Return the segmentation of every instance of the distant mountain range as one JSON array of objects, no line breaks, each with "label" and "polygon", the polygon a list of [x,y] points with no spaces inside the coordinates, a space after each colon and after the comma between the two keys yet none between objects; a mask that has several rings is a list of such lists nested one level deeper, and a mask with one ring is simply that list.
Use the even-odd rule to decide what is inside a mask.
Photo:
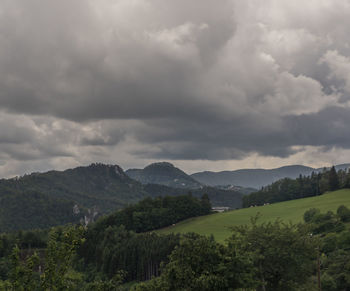
[{"label": "distant mountain range", "polygon": [[[44,173],[34,173],[17,178],[0,180],[0,232],[21,229],[42,228],[77,221],[87,218],[93,211],[102,214],[111,212],[147,197],[152,197],[168,195],[179,195],[186,194],[191,190],[193,196],[200,197],[206,192],[214,206],[227,206],[233,208],[241,208],[242,194],[236,191],[218,189],[208,186],[203,186],[189,177],[189,188],[173,188],[165,185],[151,184],[145,185],[131,178],[117,165],[92,164],[86,167],[79,167],[63,171],[51,171]],[[180,179],[180,183],[184,183],[186,177],[181,177],[179,171],[171,169]],[[195,184],[200,185],[198,189],[192,189]]]},{"label": "distant mountain range", "polygon": [[[192,178],[205,185],[215,186],[220,185],[233,185],[245,187],[252,187],[258,189],[262,187],[270,184],[280,179],[285,178],[296,178],[300,175],[307,176],[314,172],[322,171],[325,168],[313,168],[300,165],[293,165],[272,169],[244,169],[232,171],[227,171],[215,172],[207,171],[195,173],[191,175]],[[337,170],[342,169],[348,169],[350,166],[350,164],[343,164],[335,166]]]},{"label": "distant mountain range", "polygon": [[[0,232],[22,229],[42,228],[83,220],[91,220],[95,214],[106,214],[136,202],[146,197],[152,197],[168,195],[181,195],[190,193],[198,198],[207,193],[213,206],[226,206],[232,208],[240,208],[242,204],[242,196],[251,192],[260,187],[286,177],[295,178],[301,175],[309,175],[313,171],[322,171],[322,169],[315,169],[303,166],[289,166],[271,170],[257,169],[217,172],[202,172],[189,175],[169,163],[153,163],[143,169],[132,169],[125,172],[117,165],[92,164],[86,167],[79,167],[62,171],[51,171],[44,173],[34,173],[10,179],[0,179]],[[337,169],[349,168],[350,164],[336,165]]]}]

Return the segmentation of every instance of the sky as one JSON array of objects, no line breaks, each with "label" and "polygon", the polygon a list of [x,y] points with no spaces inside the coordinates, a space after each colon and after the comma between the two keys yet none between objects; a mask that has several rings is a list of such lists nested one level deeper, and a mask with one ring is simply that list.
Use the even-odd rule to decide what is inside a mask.
[{"label": "sky", "polygon": [[318,167],[350,162],[350,0],[264,0],[177,0],[67,0],[53,1],[31,0],[0,0],[0,177],[9,177],[26,173],[55,169],[59,170],[97,162],[120,165],[124,168],[142,168],[151,162],[169,161],[189,173],[206,170],[232,170],[242,168],[271,168],[293,164],[301,164]]}]

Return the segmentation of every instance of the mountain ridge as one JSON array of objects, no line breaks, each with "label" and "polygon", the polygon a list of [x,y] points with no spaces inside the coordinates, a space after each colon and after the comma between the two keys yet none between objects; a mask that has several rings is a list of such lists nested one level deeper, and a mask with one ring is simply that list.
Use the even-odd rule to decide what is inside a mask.
[{"label": "mountain ridge", "polygon": [[[280,179],[287,178],[297,178],[300,174],[304,176],[311,175],[312,171],[317,172],[330,167],[314,168],[301,165],[290,165],[272,169],[241,169],[230,171],[219,171],[221,172],[206,171],[194,173],[189,175],[204,185],[214,186],[213,187],[220,185],[234,185],[244,187],[260,188],[270,184]],[[338,170],[341,169],[349,168],[350,164],[341,164],[334,167]]]},{"label": "mountain ridge", "polygon": [[[148,197],[165,196],[174,196],[188,194],[189,188],[173,188],[165,185],[151,184],[144,185],[126,175],[122,168],[117,165],[108,165],[95,163],[85,167],[78,167],[61,171],[50,171],[42,173],[34,173],[9,179],[0,179],[0,232],[21,229],[29,229],[39,227],[49,227],[70,222],[76,222],[85,218],[87,208],[101,214],[106,214]],[[242,194],[236,191],[224,190],[206,186],[196,189],[192,189],[192,195],[199,198],[204,194],[208,194],[214,206],[227,206],[231,208],[240,208],[242,204]],[[80,211],[80,215],[74,215],[74,208]],[[24,205],[21,201],[25,201]]]}]

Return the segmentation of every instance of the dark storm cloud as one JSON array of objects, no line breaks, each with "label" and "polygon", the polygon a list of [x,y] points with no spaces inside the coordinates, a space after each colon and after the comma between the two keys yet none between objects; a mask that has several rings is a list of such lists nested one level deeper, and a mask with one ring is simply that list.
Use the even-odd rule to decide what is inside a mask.
[{"label": "dark storm cloud", "polygon": [[199,1],[129,0],[79,0],[73,1],[5,0],[0,2],[0,160],[9,163],[13,160],[35,160],[38,167],[76,164],[116,158],[133,159],[134,164],[139,159],[224,160],[247,158],[253,154],[286,158],[308,146],[325,149],[334,148],[350,149],[348,128],[350,101],[350,45],[347,39],[350,32],[350,0],[324,1],[311,0],[306,3],[268,0],[263,3],[257,0],[238,1],[232,0],[218,2],[211,0]]},{"label": "dark storm cloud", "polygon": [[[155,1],[142,5],[142,1],[136,1],[134,6],[123,1],[115,1],[116,13],[121,13],[133,8],[136,19],[107,19],[106,24],[98,15],[100,8],[102,13],[107,13],[113,3],[102,1],[98,4],[87,1],[62,1],[42,4],[37,1],[16,1],[6,1],[3,5],[6,12],[0,17],[3,27],[1,35],[2,45],[0,60],[0,83],[1,87],[0,104],[4,109],[14,112],[37,114],[48,114],[73,120],[92,120],[108,118],[149,118],[155,116],[167,116],[181,112],[184,107],[194,107],[196,102],[193,87],[196,77],[204,67],[212,63],[218,51],[232,35],[234,28],[232,17],[233,11],[226,1],[217,6],[214,1],[206,1],[202,11],[198,11],[196,5],[177,2],[175,6],[171,1]],[[127,27],[123,27],[125,21],[129,22]],[[212,13],[221,15],[212,17]]]},{"label": "dark storm cloud", "polygon": [[[350,148],[350,108],[330,107],[315,113],[282,117],[277,120],[271,120],[266,116],[246,116],[236,120],[221,122],[209,120],[206,122],[196,123],[196,121],[175,121],[164,126],[164,120],[157,125],[153,124],[148,131],[138,134],[141,141],[147,144],[157,144],[157,152],[134,152],[143,157],[155,156],[161,159],[201,159],[216,160],[233,158],[238,159],[243,158],[253,151],[262,155],[286,157],[298,151],[294,146],[321,146],[325,149],[335,147]],[[270,127],[269,124],[276,124],[275,128]],[[167,132],[162,128],[170,128]]]},{"label": "dark storm cloud", "polygon": [[350,108],[334,107],[330,107],[314,114],[297,116],[291,116],[287,118],[285,128],[288,129],[288,133],[291,137],[291,141],[299,145],[309,145],[331,147],[340,146],[346,148],[350,148]]}]

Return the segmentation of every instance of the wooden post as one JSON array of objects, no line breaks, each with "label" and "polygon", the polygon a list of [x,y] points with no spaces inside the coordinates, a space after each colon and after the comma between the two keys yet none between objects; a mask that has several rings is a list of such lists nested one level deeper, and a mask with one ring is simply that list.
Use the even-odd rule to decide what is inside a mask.
[{"label": "wooden post", "polygon": [[322,291],[321,286],[321,277],[320,262],[320,251],[318,246],[317,251],[317,270],[318,286],[318,290],[321,291]]}]

